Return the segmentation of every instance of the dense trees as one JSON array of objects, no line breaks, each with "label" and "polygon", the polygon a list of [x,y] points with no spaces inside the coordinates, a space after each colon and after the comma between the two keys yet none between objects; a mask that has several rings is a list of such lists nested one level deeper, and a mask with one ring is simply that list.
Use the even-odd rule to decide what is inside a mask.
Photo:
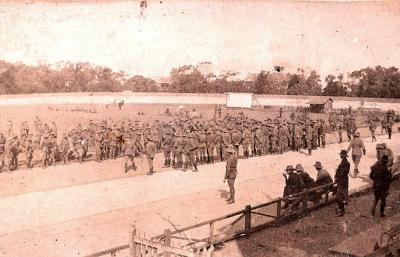
[{"label": "dense trees", "polygon": [[171,69],[169,83],[164,83],[162,89],[155,80],[138,75],[129,77],[122,71],[117,72],[107,67],[95,66],[88,63],[59,63],[55,65],[41,64],[34,66],[15,64],[0,61],[0,94],[44,93],[57,92],[114,92],[128,90],[139,92],[151,92],[206,93],[245,92],[259,94],[317,95],[336,96],[374,97],[381,98],[400,98],[400,71],[394,67],[387,68],[379,66],[373,68],[369,67],[352,72],[345,78],[344,74],[326,76],[324,88],[322,85],[320,76],[315,70],[307,73],[300,69],[295,73],[284,72],[284,67],[275,67],[274,71],[261,71],[257,74],[243,78],[238,72],[231,70],[222,73],[218,76],[212,73],[203,74],[197,66],[187,65]]}]

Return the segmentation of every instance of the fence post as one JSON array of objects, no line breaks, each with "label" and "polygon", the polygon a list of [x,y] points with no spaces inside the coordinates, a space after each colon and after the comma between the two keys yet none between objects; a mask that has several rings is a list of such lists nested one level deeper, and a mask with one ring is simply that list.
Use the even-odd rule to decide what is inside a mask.
[{"label": "fence post", "polygon": [[245,208],[245,214],[244,212],[245,220],[245,234],[250,234],[251,228],[251,206],[249,205],[248,204]]},{"label": "fence post", "polygon": [[214,222],[212,222],[211,224],[210,222],[209,241],[210,245],[213,245],[214,243]]},{"label": "fence post", "polygon": [[133,257],[137,257],[137,251],[135,241],[136,232],[136,228],[135,225],[132,225],[129,234],[130,234],[129,238],[130,252],[130,256]]},{"label": "fence post", "polygon": [[[170,229],[165,229],[164,231],[165,239],[164,244],[167,246],[171,246],[171,233]],[[170,253],[168,252],[164,252],[164,257],[170,257]]]}]

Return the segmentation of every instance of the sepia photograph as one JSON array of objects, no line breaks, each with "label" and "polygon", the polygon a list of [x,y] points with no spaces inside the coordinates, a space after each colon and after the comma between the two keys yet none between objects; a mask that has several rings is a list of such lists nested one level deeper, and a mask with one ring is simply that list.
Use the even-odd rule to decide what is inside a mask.
[{"label": "sepia photograph", "polygon": [[394,257],[400,254],[400,1],[337,1],[201,0],[0,0],[0,256],[16,257]]}]

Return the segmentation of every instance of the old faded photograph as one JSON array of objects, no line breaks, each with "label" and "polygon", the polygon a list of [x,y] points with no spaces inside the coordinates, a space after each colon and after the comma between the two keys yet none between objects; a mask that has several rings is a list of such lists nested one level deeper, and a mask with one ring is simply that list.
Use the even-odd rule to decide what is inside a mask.
[{"label": "old faded photograph", "polygon": [[0,256],[13,257],[338,257],[400,257],[400,1],[273,1],[251,0],[4,0],[0,2]]}]

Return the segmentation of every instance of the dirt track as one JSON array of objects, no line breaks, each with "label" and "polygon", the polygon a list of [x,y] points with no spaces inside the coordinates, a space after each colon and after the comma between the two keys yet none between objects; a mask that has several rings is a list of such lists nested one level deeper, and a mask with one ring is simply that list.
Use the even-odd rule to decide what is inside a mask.
[{"label": "dirt track", "polygon": [[[339,161],[337,154],[341,148],[347,147],[347,142],[341,145],[334,144],[314,152],[312,156],[292,152],[276,156],[266,156],[239,161],[239,176],[237,182],[237,202],[233,205],[226,205],[227,186],[222,183],[224,163],[202,166],[198,173],[167,170],[153,176],[137,176],[106,180],[77,185],[75,179],[82,176],[90,178],[103,176],[111,178],[121,172],[119,162],[106,162],[101,164],[89,163],[55,167],[41,174],[42,170],[20,171],[19,177],[9,177],[9,184],[17,185],[29,181],[25,186],[28,189],[38,184],[39,192],[31,192],[0,198],[0,212],[3,217],[0,222],[0,246],[8,256],[39,256],[44,250],[55,256],[78,256],[114,246],[127,243],[129,225],[135,221],[139,229],[151,235],[159,234],[165,228],[174,229],[171,224],[179,228],[244,208],[246,204],[255,204],[267,201],[282,194],[284,182],[281,172],[287,164],[302,163],[311,176],[315,177],[316,173],[312,166],[319,159],[332,175]],[[350,189],[369,183],[366,177],[370,166],[375,159],[374,144],[367,142],[367,156],[363,158],[361,165],[362,177],[350,180]],[[399,134],[395,134],[391,141],[380,137],[379,142],[387,142],[397,155],[400,151],[398,143]],[[57,185],[73,183],[73,186],[54,188],[52,181]],[[100,168],[100,173],[91,173]],[[1,190],[5,196],[6,187]]]}]

